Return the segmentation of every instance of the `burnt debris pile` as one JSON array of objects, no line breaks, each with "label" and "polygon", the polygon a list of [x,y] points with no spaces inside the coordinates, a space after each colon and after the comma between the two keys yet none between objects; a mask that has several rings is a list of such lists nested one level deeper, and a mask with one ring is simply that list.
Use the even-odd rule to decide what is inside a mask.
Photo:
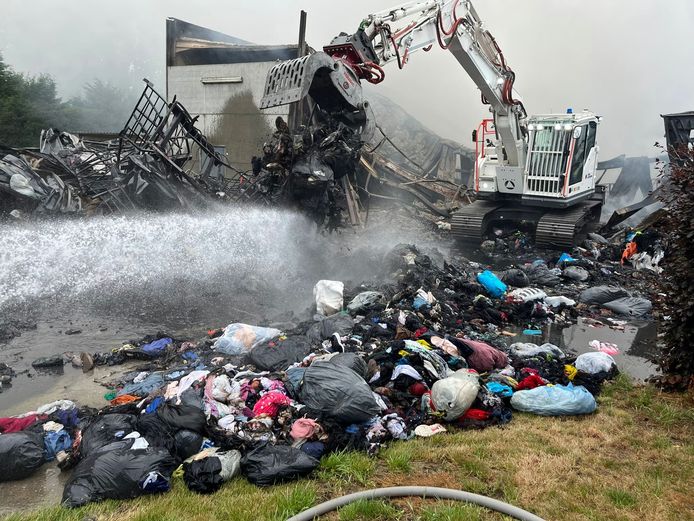
[{"label": "burnt debris pile", "polygon": [[222,176],[214,175],[224,168],[231,168],[195,125],[196,119],[175,99],[169,104],[146,79],[146,86],[127,122],[117,139],[102,142],[83,139],[71,134],[52,129],[42,131],[39,149],[15,149],[0,145],[0,213],[16,217],[35,212],[46,214],[111,214],[139,209],[150,210],[172,210],[205,205],[227,188]]},{"label": "burnt debris pile", "polygon": [[[198,341],[161,332],[129,341],[105,353],[84,353],[71,359],[86,372],[101,364],[124,368],[106,383],[108,405],[100,410],[89,409],[67,400],[55,401],[21,416],[0,419],[0,480],[22,479],[51,459],[71,475],[64,488],[63,505],[73,507],[108,498],[126,498],[169,490],[174,479],[182,479],[191,491],[210,494],[239,474],[256,485],[266,486],[307,475],[319,465],[322,456],[341,450],[361,450],[373,455],[391,441],[443,435],[446,431],[500,426],[512,421],[516,412],[555,416],[592,414],[603,382],[616,376],[618,346],[597,342],[580,355],[552,344],[528,341],[550,323],[573,323],[580,317],[594,326],[619,328],[632,317],[649,318],[657,274],[653,268],[621,263],[621,251],[610,254],[610,246],[593,237],[602,256],[558,254],[541,261],[531,253],[501,272],[458,256],[446,261],[402,243],[386,254],[372,282],[346,286],[341,280],[316,281],[311,311],[267,318],[258,324],[234,322],[222,328],[214,326]],[[639,238],[644,253],[649,247]]]},{"label": "burnt debris pile", "polygon": [[247,195],[250,200],[269,205],[295,206],[309,216],[319,225],[323,225],[329,230],[334,230],[341,226],[344,215],[348,215],[352,224],[359,224],[359,199],[356,192],[357,181],[356,174],[363,145],[360,133],[317,108],[316,123],[310,126],[301,126],[297,132],[291,132],[283,117],[277,117],[275,124],[276,130],[263,148],[262,157],[252,157],[252,189],[247,189]]}]

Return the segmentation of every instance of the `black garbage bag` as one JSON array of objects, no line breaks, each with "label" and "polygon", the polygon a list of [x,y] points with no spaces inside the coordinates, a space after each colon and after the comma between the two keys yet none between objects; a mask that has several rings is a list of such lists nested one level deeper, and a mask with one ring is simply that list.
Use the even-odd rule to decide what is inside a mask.
[{"label": "black garbage bag", "polygon": [[623,297],[603,304],[603,307],[621,315],[636,317],[642,316],[648,313],[652,310],[652,303],[647,299],[636,297]]},{"label": "black garbage bag", "polygon": [[268,486],[273,484],[291,480],[307,475],[318,466],[319,460],[310,456],[299,449],[291,446],[279,445],[263,445],[251,451],[245,455],[241,462],[242,471],[251,483],[261,486]]},{"label": "black garbage bag", "polygon": [[529,284],[529,279],[526,273],[519,269],[510,269],[503,272],[501,280],[507,285],[519,288],[527,287]]},{"label": "black garbage bag", "polygon": [[346,307],[347,311],[353,314],[367,312],[379,308],[383,309],[384,298],[383,294],[375,291],[364,291],[355,296]]},{"label": "black garbage bag", "polygon": [[354,321],[349,315],[342,313],[338,313],[324,318],[310,326],[306,334],[307,338],[311,341],[319,342],[330,337],[336,332],[341,336],[345,336],[351,334],[354,327]]},{"label": "black garbage bag", "polygon": [[133,498],[149,492],[167,490],[173,472],[177,465],[175,459],[164,449],[151,447],[144,449],[119,449],[107,451],[97,451],[80,462],[75,469],[72,476],[65,486],[62,503],[68,507],[78,507],[94,501],[106,499],[122,499]]},{"label": "black garbage bag", "polygon": [[204,433],[206,422],[206,418],[203,410],[193,405],[182,403],[178,405],[170,403],[166,403],[157,409],[157,414],[159,418],[171,427],[177,430],[182,429],[193,431],[197,433]]},{"label": "black garbage bag", "polygon": [[235,476],[240,472],[241,458],[241,453],[235,449],[230,451],[218,452],[212,455],[183,464],[184,480],[188,488],[193,491],[204,494],[212,493],[218,490],[222,484]]},{"label": "black garbage bag", "polygon": [[590,273],[584,268],[579,266],[573,265],[565,267],[562,273],[562,277],[578,282],[584,282],[590,278]]},{"label": "black garbage bag", "polygon": [[184,478],[185,485],[191,490],[203,494],[215,493],[221,486],[223,482],[221,475],[222,466],[219,458],[213,457],[208,457],[200,460],[196,460],[189,463],[187,462],[183,464]]},{"label": "black garbage bag", "polygon": [[61,366],[61,368],[64,364],[64,360],[62,355],[55,355],[55,356],[39,358],[33,361],[31,365],[35,368],[41,368]]},{"label": "black garbage bag", "polygon": [[329,362],[338,365],[352,369],[356,373],[365,379],[367,374],[367,365],[362,357],[355,353],[339,353],[329,359]]},{"label": "black garbage bag", "polygon": [[579,296],[579,301],[584,303],[593,304],[603,304],[623,297],[627,297],[628,295],[627,291],[618,286],[610,285],[602,285],[589,288],[581,292]]},{"label": "black garbage bag", "polygon": [[306,368],[302,367],[294,367],[287,370],[286,375],[284,382],[286,388],[290,395],[293,399],[298,400],[299,398],[299,390],[303,381],[304,373],[305,375]]},{"label": "black garbage bag", "polygon": [[180,460],[184,460],[198,453],[201,448],[203,440],[203,436],[196,432],[185,429],[181,429],[174,435],[175,445],[175,454]]},{"label": "black garbage bag", "polygon": [[344,424],[360,423],[369,420],[380,413],[380,409],[374,397],[370,388],[364,379],[350,368],[327,362],[315,362],[305,371],[297,393],[299,401],[305,405],[307,409],[323,417],[333,419]]},{"label": "black garbage bag", "polygon": [[0,435],[0,482],[24,479],[32,474],[41,467],[44,462],[44,444],[41,435],[30,432],[15,432],[17,433],[3,434]]},{"label": "black garbage bag", "polygon": [[136,430],[137,420],[137,416],[130,414],[107,414],[97,417],[88,424],[82,433],[82,439],[80,447],[80,453],[83,458],[88,457],[102,447],[119,440],[130,433]]},{"label": "black garbage bag", "polygon": [[148,442],[150,446],[155,447],[163,448],[173,453],[176,453],[176,443],[175,434],[177,429],[170,426],[158,417],[157,413],[147,413],[139,416],[137,420],[137,430]]},{"label": "black garbage bag", "polygon": [[550,287],[558,285],[561,281],[558,275],[553,272],[544,264],[540,264],[540,265],[532,267],[526,270],[526,275],[527,273],[530,282],[537,285]]},{"label": "black garbage bag", "polygon": [[311,352],[311,345],[309,341],[302,337],[288,337],[286,340],[263,344],[252,349],[250,353],[250,360],[259,370],[274,371],[284,370],[293,364],[300,361]]}]

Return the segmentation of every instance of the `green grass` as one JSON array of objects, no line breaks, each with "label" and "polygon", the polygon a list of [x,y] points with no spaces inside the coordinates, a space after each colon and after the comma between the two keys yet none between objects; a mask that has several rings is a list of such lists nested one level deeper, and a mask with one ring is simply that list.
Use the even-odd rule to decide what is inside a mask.
[{"label": "green grass", "polygon": [[[280,521],[321,502],[358,490],[399,485],[424,485],[465,490],[504,500],[534,513],[548,521],[571,519],[579,521],[694,520],[694,397],[690,395],[666,395],[651,387],[637,386],[622,376],[603,390],[596,414],[571,418],[547,418],[518,413],[507,427],[464,432],[451,428],[447,434],[392,443],[373,459],[362,453],[344,452],[327,455],[311,477],[292,483],[263,488],[254,486],[239,476],[211,495],[192,494],[178,478],[169,493],[126,501],[107,501],[72,510],[54,507],[8,516],[10,521],[229,521]],[[461,520],[484,521],[506,519],[500,515],[475,506],[431,499],[405,498],[394,500],[364,501],[323,517],[321,521],[355,520],[436,521]],[[5,490],[0,483],[0,501]]]},{"label": "green grass", "polygon": [[616,507],[621,508],[630,507],[636,504],[636,500],[633,495],[626,491],[618,489],[610,489],[605,493],[609,499]]},{"label": "green grass", "polygon": [[339,510],[339,521],[395,521],[401,519],[404,513],[402,510],[384,501],[368,500],[360,500],[350,504]]},{"label": "green grass", "polygon": [[410,448],[406,442],[399,442],[388,448],[382,453],[381,458],[385,460],[389,470],[395,473],[406,473],[412,471],[412,456]]},{"label": "green grass", "polygon": [[347,483],[355,483],[361,485],[367,485],[376,467],[375,461],[363,453],[345,451],[341,452],[336,452],[322,458],[319,470],[321,477],[325,479],[338,479]]},{"label": "green grass", "polygon": [[483,508],[475,505],[463,504],[442,504],[440,505],[428,506],[422,509],[421,516],[421,521],[482,521],[487,518],[487,511]]}]

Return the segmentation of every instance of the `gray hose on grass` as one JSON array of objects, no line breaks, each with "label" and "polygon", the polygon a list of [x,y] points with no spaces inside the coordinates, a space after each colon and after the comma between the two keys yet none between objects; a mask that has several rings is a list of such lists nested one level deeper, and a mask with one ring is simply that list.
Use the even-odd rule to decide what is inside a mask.
[{"label": "gray hose on grass", "polygon": [[499,500],[468,492],[444,488],[421,486],[401,486],[367,490],[354,493],[327,501],[291,517],[286,521],[311,521],[322,515],[359,500],[372,500],[378,498],[392,497],[419,496],[426,498],[431,498],[462,501],[478,505],[485,508],[505,514],[522,521],[544,521],[543,519],[529,512]]}]

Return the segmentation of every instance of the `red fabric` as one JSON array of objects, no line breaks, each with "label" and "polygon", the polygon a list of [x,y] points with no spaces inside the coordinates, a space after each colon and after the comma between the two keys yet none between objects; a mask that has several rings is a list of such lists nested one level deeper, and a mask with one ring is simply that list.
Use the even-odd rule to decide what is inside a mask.
[{"label": "red fabric", "polygon": [[266,414],[272,417],[277,416],[281,407],[291,405],[291,400],[280,391],[270,391],[258,400],[252,409],[255,416],[262,414]]},{"label": "red fabric", "polygon": [[491,371],[496,368],[500,369],[506,367],[509,362],[507,355],[501,351],[481,341],[476,341],[465,338],[460,339],[473,350],[473,354],[467,357],[468,366],[480,373]]},{"label": "red fabric", "polygon": [[421,327],[414,332],[413,336],[416,340],[428,331],[428,328],[425,327]]},{"label": "red fabric", "polygon": [[491,412],[480,409],[471,408],[467,410],[461,419],[468,419],[480,421],[485,421],[491,417]]},{"label": "red fabric", "polygon": [[29,415],[22,418],[10,417],[0,418],[0,432],[7,434],[24,430],[43,418],[38,415]]},{"label": "red fabric", "polygon": [[411,385],[408,390],[410,394],[414,395],[415,396],[421,396],[426,393],[428,389],[426,385],[420,382],[418,382]]},{"label": "red fabric", "polygon": [[519,382],[516,389],[517,391],[524,390],[533,389],[537,387],[545,385],[545,381],[541,377],[536,374],[531,374]]}]

